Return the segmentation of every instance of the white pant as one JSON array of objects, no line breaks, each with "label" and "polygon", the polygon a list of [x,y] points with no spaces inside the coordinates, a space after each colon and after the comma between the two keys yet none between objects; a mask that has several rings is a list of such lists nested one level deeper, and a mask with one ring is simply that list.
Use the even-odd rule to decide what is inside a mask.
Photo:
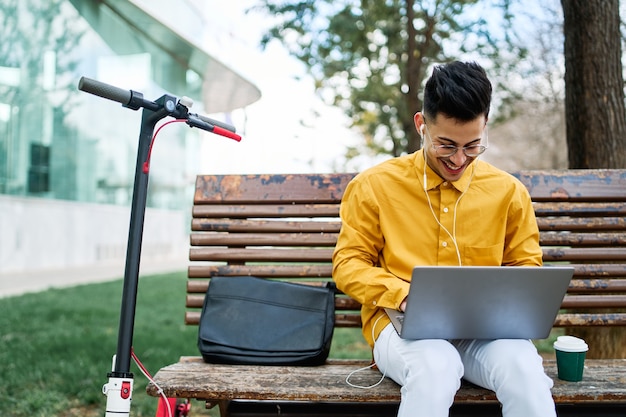
[{"label": "white pant", "polygon": [[401,401],[398,417],[447,417],[462,378],[477,385],[493,390],[502,405],[503,417],[556,417],[555,405],[550,390],[554,382],[545,374],[541,358],[531,341],[506,339],[490,341],[476,340],[405,340],[400,338],[391,324],[382,331],[375,344],[374,357],[379,370],[401,385]]}]

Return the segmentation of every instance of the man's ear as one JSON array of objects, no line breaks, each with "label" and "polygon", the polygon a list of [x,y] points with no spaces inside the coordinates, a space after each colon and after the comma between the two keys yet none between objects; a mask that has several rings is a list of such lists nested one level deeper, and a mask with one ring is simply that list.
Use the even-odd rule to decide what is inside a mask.
[{"label": "man's ear", "polygon": [[425,126],[423,115],[421,112],[417,112],[414,116],[414,122],[416,129],[422,138],[423,138]]}]

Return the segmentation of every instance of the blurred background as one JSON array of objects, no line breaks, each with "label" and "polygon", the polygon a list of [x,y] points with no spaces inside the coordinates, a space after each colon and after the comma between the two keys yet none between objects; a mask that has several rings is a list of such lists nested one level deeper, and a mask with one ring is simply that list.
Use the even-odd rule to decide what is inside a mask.
[{"label": "blurred background", "polygon": [[[402,71],[406,13],[405,2],[391,1],[383,9],[375,2],[361,10],[359,2],[304,2],[301,10],[283,8],[291,2],[259,0],[99,0],[0,0],[0,222],[0,294],[7,295],[70,283],[90,282],[123,275],[130,205],[141,113],[77,90],[81,75],[141,93],[153,101],[165,93],[193,98],[193,111],[233,124],[244,138],[240,144],[176,124],[162,130],[154,145],[142,255],[142,271],[185,270],[192,194],[196,174],[357,171],[420,146],[412,135],[412,115],[421,108],[421,85],[435,64],[453,59],[475,60],[486,67],[494,84],[495,97],[490,120],[490,148],[483,158],[506,170],[567,167],[564,106],[563,7],[558,0],[414,2],[417,68],[409,78]],[[405,15],[389,15],[391,9]]]}]

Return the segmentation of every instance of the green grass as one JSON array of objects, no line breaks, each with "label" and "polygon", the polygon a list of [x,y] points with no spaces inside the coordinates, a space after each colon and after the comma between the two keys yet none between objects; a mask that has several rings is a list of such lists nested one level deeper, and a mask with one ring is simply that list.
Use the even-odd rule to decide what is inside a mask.
[{"label": "green grass", "polygon": [[[108,380],[107,373],[111,370],[112,356],[116,353],[122,288],[122,280],[86,285],[63,289],[52,289],[44,292],[0,299],[0,416],[103,416],[106,406],[106,398],[102,393],[102,387]],[[176,362],[181,355],[198,355],[196,344],[197,328],[183,324],[186,274],[182,273],[141,277],[139,282],[133,344],[134,352],[153,375],[160,367]],[[369,358],[369,351],[358,329],[337,329],[331,356],[336,357],[354,357],[355,351],[363,358]],[[133,362],[130,368],[134,375],[133,403],[130,416],[155,416],[158,401],[144,392],[148,382]],[[209,415],[201,402],[193,401],[192,415]]]},{"label": "green grass", "polygon": [[[87,417],[104,415],[106,400],[101,387],[108,381],[107,374],[111,370],[112,356],[116,353],[122,288],[122,279],[110,282],[60,289],[52,289],[44,292],[0,299],[0,416],[24,417],[75,416]],[[181,355],[198,355],[196,344],[197,328],[183,324],[186,273],[178,273],[142,277],[139,284],[133,345],[134,351],[150,372],[154,374],[160,367],[176,362]],[[335,358],[372,358],[359,329],[337,328],[330,355]],[[155,416],[158,401],[145,393],[147,381],[133,362],[130,370],[135,374],[131,417]],[[216,415],[215,411],[206,411],[202,402],[193,401],[191,416]],[[537,343],[540,351],[551,352],[551,339]]]},{"label": "green grass", "polygon": [[[0,415],[23,416],[45,416],[104,415],[107,399],[102,393],[102,385],[108,381],[107,373],[111,370],[112,358],[116,351],[122,288],[122,280],[110,282],[53,290],[0,300]],[[185,273],[145,277],[140,280],[135,322],[134,351],[150,372],[155,373],[160,367],[175,362],[182,355],[196,355],[196,328],[183,325]],[[147,381],[133,362],[131,370],[135,375],[131,416],[155,416],[157,400],[144,394]]]}]

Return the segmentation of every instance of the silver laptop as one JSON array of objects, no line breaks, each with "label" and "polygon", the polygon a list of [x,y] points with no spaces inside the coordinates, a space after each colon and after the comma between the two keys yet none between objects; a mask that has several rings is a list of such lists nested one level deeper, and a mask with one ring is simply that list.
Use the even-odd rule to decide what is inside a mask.
[{"label": "silver laptop", "polygon": [[433,267],[414,267],[405,313],[390,309],[385,309],[398,333],[404,339],[543,339],[548,337],[574,271],[573,267]]}]

